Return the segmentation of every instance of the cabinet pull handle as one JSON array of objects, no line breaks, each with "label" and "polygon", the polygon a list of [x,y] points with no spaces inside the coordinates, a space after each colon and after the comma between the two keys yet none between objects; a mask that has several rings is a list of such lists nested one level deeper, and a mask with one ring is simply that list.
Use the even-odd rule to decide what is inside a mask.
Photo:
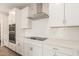
[{"label": "cabinet pull handle", "polygon": [[57,48],[53,48],[55,50],[59,50]]},{"label": "cabinet pull handle", "polygon": [[57,48],[53,48],[54,50],[54,55],[52,56],[56,56],[56,50],[59,50]]},{"label": "cabinet pull handle", "polygon": [[32,51],[33,49],[31,46],[30,50]]}]

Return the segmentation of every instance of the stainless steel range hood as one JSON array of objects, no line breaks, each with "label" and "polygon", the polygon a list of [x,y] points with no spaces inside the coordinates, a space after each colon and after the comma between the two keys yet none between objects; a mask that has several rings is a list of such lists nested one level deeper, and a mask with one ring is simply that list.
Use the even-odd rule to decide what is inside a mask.
[{"label": "stainless steel range hood", "polygon": [[43,11],[43,7],[42,3],[38,3],[36,4],[37,8],[37,12],[36,10],[37,13],[32,15],[33,16],[29,16],[28,19],[30,19],[34,20],[47,18],[50,17],[45,13]]}]

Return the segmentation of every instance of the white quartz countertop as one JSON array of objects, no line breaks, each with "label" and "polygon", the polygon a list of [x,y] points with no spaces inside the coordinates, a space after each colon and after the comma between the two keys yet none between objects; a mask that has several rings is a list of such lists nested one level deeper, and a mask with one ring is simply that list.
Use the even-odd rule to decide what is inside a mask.
[{"label": "white quartz countertop", "polygon": [[[46,39],[45,41],[32,40],[30,39],[30,40],[27,39],[27,40],[25,39],[26,41],[28,40],[28,42],[31,42],[31,43],[38,43],[42,45],[42,44],[57,45],[57,46],[67,47],[67,48],[74,48],[74,49],[78,49],[79,50],[79,40],[64,40],[64,39],[48,38],[48,39]],[[26,37],[25,37],[26,38]]]},{"label": "white quartz countertop", "polygon": [[65,47],[70,48],[79,49],[79,41],[77,41],[71,40],[73,41],[69,40],[65,40],[59,39],[55,39],[51,38],[53,39],[48,39],[43,42],[44,44],[55,45]]}]

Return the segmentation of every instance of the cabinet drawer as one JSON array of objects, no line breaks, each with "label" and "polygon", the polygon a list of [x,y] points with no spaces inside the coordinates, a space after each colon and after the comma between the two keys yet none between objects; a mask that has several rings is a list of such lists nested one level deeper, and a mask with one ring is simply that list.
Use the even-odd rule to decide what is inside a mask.
[{"label": "cabinet drawer", "polygon": [[58,47],[57,49],[56,47],[56,52],[59,53],[61,53],[67,55],[73,55],[75,51],[72,49],[68,48]]},{"label": "cabinet drawer", "polygon": [[69,55],[62,53],[56,53],[55,57],[56,56],[69,56]]}]

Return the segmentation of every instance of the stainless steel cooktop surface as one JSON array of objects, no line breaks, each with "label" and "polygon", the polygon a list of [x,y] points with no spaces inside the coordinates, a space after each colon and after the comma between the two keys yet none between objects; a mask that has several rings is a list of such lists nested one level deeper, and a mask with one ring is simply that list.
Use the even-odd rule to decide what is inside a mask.
[{"label": "stainless steel cooktop surface", "polygon": [[26,38],[34,40],[44,41],[49,38],[39,37],[28,37]]}]

